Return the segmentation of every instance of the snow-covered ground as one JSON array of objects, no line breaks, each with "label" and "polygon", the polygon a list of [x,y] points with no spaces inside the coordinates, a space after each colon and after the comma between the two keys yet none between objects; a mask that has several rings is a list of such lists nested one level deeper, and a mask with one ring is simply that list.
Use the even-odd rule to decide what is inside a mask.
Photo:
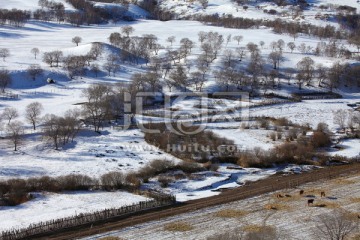
[{"label": "snow-covered ground", "polygon": [[35,193],[36,198],[28,202],[15,207],[4,207],[0,206],[0,213],[1,217],[0,222],[0,232],[6,230],[13,228],[23,228],[28,226],[33,223],[37,223],[77,215],[83,213],[88,213],[111,208],[118,208],[129,205],[135,204],[141,201],[149,200],[148,198],[126,192],[74,192],[70,193],[63,193],[59,194],[55,193]]},{"label": "snow-covered ground", "polygon": [[316,128],[317,124],[322,122],[327,124],[332,131],[339,127],[334,121],[334,112],[341,109],[349,110],[352,109],[346,105],[352,103],[358,102],[360,98],[360,93],[353,93],[350,97],[341,99],[310,100],[305,100],[299,103],[283,104],[275,106],[267,107],[261,107],[250,109],[250,116],[269,116],[278,118],[283,117],[287,118],[293,122],[301,124],[309,123],[311,127]]},{"label": "snow-covered ground", "polygon": [[19,177],[29,177],[45,175],[54,176],[59,176],[69,174],[84,174],[89,176],[98,177],[110,171],[122,171],[124,172],[137,170],[149,162],[155,159],[166,159],[175,161],[179,161],[170,155],[161,151],[157,148],[146,143],[143,138],[143,134],[138,130],[121,131],[108,129],[100,135],[89,130],[81,136],[77,137],[74,143],[69,144],[64,150],[60,151],[54,150],[45,143],[38,140],[33,141],[29,140],[25,142],[19,151],[15,152],[3,141],[0,142],[1,149],[0,164],[0,179],[14,178]]},{"label": "snow-covered ground", "polygon": [[342,141],[336,146],[340,149],[332,151],[329,154],[333,156],[337,155],[341,156],[352,157],[350,158],[356,157],[360,157],[360,139],[349,139]]}]

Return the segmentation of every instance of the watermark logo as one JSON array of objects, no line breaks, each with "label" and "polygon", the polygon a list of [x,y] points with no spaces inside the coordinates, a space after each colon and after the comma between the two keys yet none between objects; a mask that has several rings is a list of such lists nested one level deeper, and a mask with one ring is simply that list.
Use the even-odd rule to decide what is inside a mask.
[{"label": "watermark logo", "polygon": [[[249,119],[249,94],[246,92],[219,92],[209,93],[179,92],[164,95],[158,92],[138,92],[134,98],[129,93],[125,93],[124,100],[124,125],[123,129],[127,129],[135,124],[138,128],[147,133],[160,133],[160,130],[148,123],[164,124],[167,130],[178,135],[192,135],[197,134],[205,130],[209,123],[226,122],[233,123]],[[149,110],[149,100],[153,101],[161,99],[161,105],[155,109]],[[154,117],[150,114],[144,115],[144,110],[151,113],[151,111],[162,113],[158,116]],[[134,100],[135,98],[135,112],[134,109]]]}]

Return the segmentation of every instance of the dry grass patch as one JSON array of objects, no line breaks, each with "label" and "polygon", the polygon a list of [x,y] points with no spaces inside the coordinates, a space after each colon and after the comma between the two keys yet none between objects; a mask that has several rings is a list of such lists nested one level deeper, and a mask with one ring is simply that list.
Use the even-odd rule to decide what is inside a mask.
[{"label": "dry grass patch", "polygon": [[164,226],[164,230],[169,231],[179,231],[181,232],[190,231],[194,228],[190,224],[185,222],[180,221],[178,222],[169,223]]},{"label": "dry grass patch", "polygon": [[353,221],[360,221],[359,217],[360,215],[359,213],[350,212],[346,212],[344,215],[348,220]]},{"label": "dry grass patch", "polygon": [[243,227],[242,228],[243,231],[250,232],[258,232],[263,231],[261,230],[265,227],[262,225],[258,225],[252,224],[254,225],[247,225]]},{"label": "dry grass patch", "polygon": [[351,200],[350,201],[353,203],[360,203],[360,197],[354,197],[356,198],[353,197],[349,199]]},{"label": "dry grass patch", "polygon": [[328,194],[329,196],[330,191],[327,189],[316,188],[313,188],[309,189],[305,189],[304,191],[304,195],[319,195],[322,193],[320,192],[325,192],[327,196]]},{"label": "dry grass patch", "polygon": [[268,203],[270,204],[266,204],[264,207],[265,209],[270,210],[289,210],[292,208],[289,205],[277,203]]},{"label": "dry grass patch", "polygon": [[215,213],[216,218],[217,217],[228,218],[234,218],[241,217],[247,214],[248,214],[248,212],[240,210],[230,209],[224,209],[222,210],[221,210]]},{"label": "dry grass patch", "polygon": [[101,240],[123,240],[123,239],[118,237],[112,236],[107,236],[109,237],[105,237],[98,239]]},{"label": "dry grass patch", "polygon": [[334,202],[324,201],[317,201],[319,202],[315,202],[313,206],[316,207],[323,207],[332,209],[336,209],[340,208],[340,204]]},{"label": "dry grass patch", "polygon": [[358,234],[357,234],[349,239],[353,240],[360,240],[360,233]]},{"label": "dry grass patch", "polygon": [[278,201],[282,201],[287,202],[292,201],[296,201],[301,199],[301,196],[296,194],[288,194],[280,193],[282,197],[278,197],[278,194],[276,194],[272,195],[272,199]]},{"label": "dry grass patch", "polygon": [[338,185],[348,185],[355,184],[356,182],[355,180],[343,178],[340,178],[333,180],[333,184],[334,183]]}]

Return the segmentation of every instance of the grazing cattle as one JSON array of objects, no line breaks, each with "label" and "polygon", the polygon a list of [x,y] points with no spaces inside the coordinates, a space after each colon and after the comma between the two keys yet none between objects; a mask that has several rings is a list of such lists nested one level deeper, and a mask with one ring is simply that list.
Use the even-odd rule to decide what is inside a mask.
[{"label": "grazing cattle", "polygon": [[307,206],[313,205],[315,199],[308,199],[307,204],[309,205]]},{"label": "grazing cattle", "polygon": [[282,198],[285,197],[281,194],[277,194],[277,198]]},{"label": "grazing cattle", "polygon": [[324,191],[323,191],[320,193],[321,197],[325,197],[326,195]]},{"label": "grazing cattle", "polygon": [[299,195],[303,195],[304,194],[304,190],[300,190],[299,193]]}]

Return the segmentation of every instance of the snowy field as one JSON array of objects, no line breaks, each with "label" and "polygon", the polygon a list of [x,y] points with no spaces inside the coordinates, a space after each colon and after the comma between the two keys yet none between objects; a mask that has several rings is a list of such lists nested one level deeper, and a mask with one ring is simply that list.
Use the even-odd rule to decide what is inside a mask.
[{"label": "snowy field", "polygon": [[[0,173],[0,179],[40,176],[45,175],[54,176],[58,176],[70,174],[84,174],[89,176],[98,177],[110,171],[122,171],[124,172],[137,170],[152,160],[160,158],[177,161],[174,157],[161,151],[157,148],[146,143],[143,138],[143,134],[138,130],[121,131],[108,129],[110,131],[104,131],[102,135],[96,134],[89,130],[82,136],[77,137],[75,142],[68,145],[67,148],[61,151],[54,150],[45,143],[40,141],[29,141],[17,152],[12,151],[4,142],[1,142]],[[33,139],[37,139],[36,135]]]},{"label": "snowy field", "polygon": [[[123,239],[141,240],[150,239],[157,239],[161,240],[170,239],[197,239],[202,240],[213,235],[237,229],[243,229],[249,226],[267,225],[276,227],[281,239],[303,239],[312,240],[319,239],[314,236],[315,222],[318,216],[322,214],[328,214],[337,209],[344,209],[354,214],[358,214],[360,210],[360,203],[355,199],[360,199],[360,176],[356,175],[322,182],[307,184],[301,188],[305,190],[305,194],[315,194],[315,203],[326,203],[328,207],[307,207],[307,199],[305,196],[301,197],[298,194],[299,190],[291,189],[280,194],[288,194],[292,196],[290,199],[276,199],[276,193],[265,194],[257,197],[192,212],[163,219],[159,221],[154,221],[91,237],[85,238],[87,240],[97,239],[101,237],[110,236],[117,236]],[[189,231],[168,231],[164,230],[164,226],[175,222],[185,222],[194,228]],[[242,216],[230,218],[225,218],[216,216],[221,210],[242,211],[246,214]],[[280,210],[269,210],[264,207],[270,204],[277,204],[281,206]],[[320,191],[325,191],[327,196],[324,199],[319,196]]]},{"label": "snowy field", "polygon": [[83,213],[88,213],[111,208],[119,208],[123,206],[135,204],[141,201],[150,200],[145,197],[125,192],[73,192],[71,193],[64,193],[60,194],[52,193],[37,193],[33,194],[37,197],[33,200],[15,207],[4,207],[0,206],[0,212],[1,216],[0,225],[0,232],[4,230],[8,230],[12,228],[21,228],[26,227],[33,223],[48,221],[54,219],[62,218],[77,215]]},{"label": "snowy field", "polygon": [[269,116],[278,118],[285,117],[295,123],[302,124],[309,123],[311,127],[316,128],[317,124],[322,122],[328,124],[329,128],[334,131],[338,128],[333,119],[334,112],[341,109],[349,110],[352,109],[346,105],[353,103],[358,102],[360,98],[360,93],[349,94],[347,98],[345,92],[345,97],[341,99],[310,100],[305,100],[299,103],[286,104],[282,104],[277,106],[266,107],[262,107],[250,109],[250,116]]}]

